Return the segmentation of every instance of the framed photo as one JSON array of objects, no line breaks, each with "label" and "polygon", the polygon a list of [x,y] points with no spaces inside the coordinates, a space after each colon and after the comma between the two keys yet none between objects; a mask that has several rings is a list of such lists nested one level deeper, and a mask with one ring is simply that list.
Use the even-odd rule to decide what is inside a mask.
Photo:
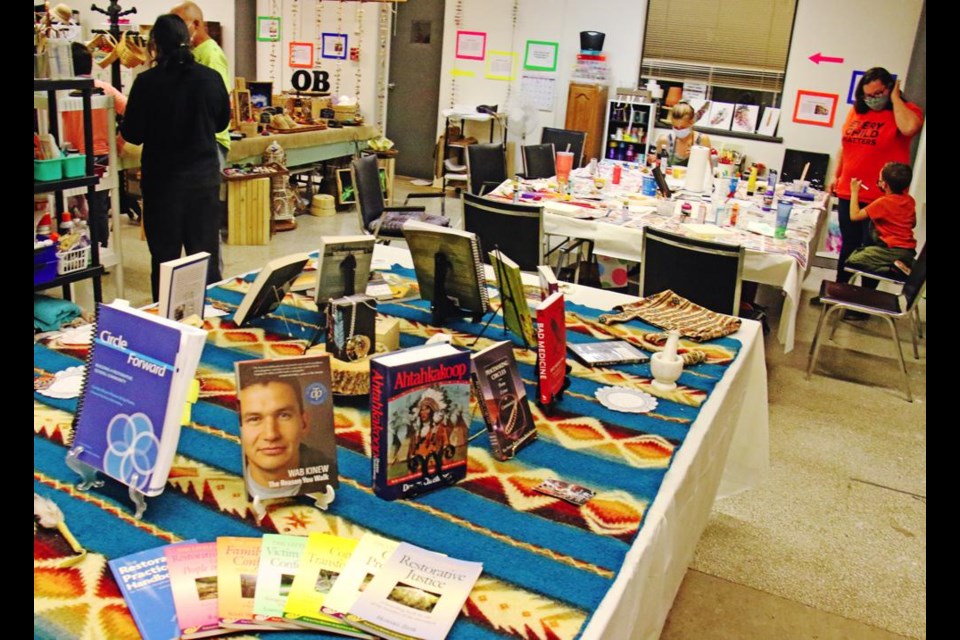
[{"label": "framed photo", "polygon": [[313,43],[307,42],[289,42],[289,59],[288,66],[292,68],[312,68],[314,61],[314,47]]},{"label": "framed photo", "polygon": [[754,133],[760,108],[758,105],[752,105],[738,104],[734,107],[732,125],[731,130],[749,133]]},{"label": "framed photo", "polygon": [[705,116],[706,120],[700,119],[699,125],[705,127],[725,130],[729,130],[733,119],[734,104],[730,103],[712,101],[710,107],[709,113]]},{"label": "framed photo", "polygon": [[336,173],[337,199],[338,204],[346,204],[357,202],[356,193],[352,179],[352,174],[350,168],[338,169]]},{"label": "framed photo", "polygon": [[486,39],[487,35],[485,32],[463,31],[457,31],[456,38],[456,58],[462,59],[483,60],[485,56]]},{"label": "framed photo", "polygon": [[263,109],[271,106],[272,100],[272,92],[273,82],[269,81],[251,81],[246,84],[250,92],[250,96],[251,104],[254,109]]},{"label": "framed photo", "polygon": [[[847,104],[855,104],[855,91],[858,83],[865,72],[862,70],[853,70],[851,77],[851,81],[848,89]],[[897,74],[890,74],[895,82],[897,78]]]},{"label": "framed photo", "polygon": [[838,94],[831,94],[802,90],[798,90],[793,117],[794,122],[827,127],[832,127],[834,122],[839,98]]},{"label": "framed photo", "polygon": [[281,34],[280,27],[282,18],[273,16],[258,16],[257,21],[257,41],[276,42],[280,40]]},{"label": "framed photo", "polygon": [[524,69],[539,71],[556,71],[557,63],[558,42],[553,42],[529,40],[526,43],[526,49],[524,59]]},{"label": "framed photo", "polygon": [[253,121],[251,98],[250,90],[234,90],[234,98],[236,106],[236,116],[238,123]]},{"label": "framed photo", "polygon": [[776,132],[777,126],[780,116],[780,109],[772,107],[764,107],[763,117],[760,121],[757,131],[758,134],[770,136],[774,136]]},{"label": "framed photo", "polygon": [[321,57],[327,59],[346,59],[348,52],[348,37],[346,34],[334,33],[321,33]]}]

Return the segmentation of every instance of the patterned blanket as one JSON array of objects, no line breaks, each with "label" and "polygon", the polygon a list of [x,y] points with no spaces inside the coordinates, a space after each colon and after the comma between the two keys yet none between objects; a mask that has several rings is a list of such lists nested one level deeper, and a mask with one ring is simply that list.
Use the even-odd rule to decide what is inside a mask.
[{"label": "patterned blanket", "polygon": [[[339,399],[335,411],[340,487],[335,501],[325,513],[301,497],[275,503],[258,527],[243,490],[233,362],[246,359],[300,354],[313,335],[318,314],[311,299],[290,295],[273,315],[254,321],[254,327],[237,328],[228,317],[206,320],[209,335],[200,366],[201,398],[183,432],[165,493],[149,501],[143,521],[134,520],[125,488],[109,479],[103,488],[83,493],[74,487],[78,477],[64,464],[76,402],[34,394],[34,488],[60,505],[70,529],[89,554],[78,563],[60,535],[40,528],[35,536],[34,567],[35,636],[43,638],[138,638],[138,634],[105,560],[181,539],[213,540],[218,536],[258,536],[265,532],[305,535],[316,530],[355,538],[368,530],[467,560],[482,561],[485,567],[449,637],[454,639],[510,637],[537,639],[577,639],[615,578],[672,461],[699,409],[738,352],[741,343],[731,338],[684,346],[706,351],[706,362],[684,370],[676,390],[665,394],[652,387],[648,364],[588,369],[570,358],[572,386],[549,417],[532,405],[540,437],[508,463],[493,459],[486,436],[471,441],[467,479],[457,485],[407,501],[385,502],[374,496],[370,487],[369,417],[366,399]],[[380,305],[377,312],[400,319],[402,347],[420,344],[439,330],[451,334],[455,344],[468,345],[483,326],[460,320],[443,329],[430,326],[429,304],[420,300]],[[567,303],[568,342],[617,337],[639,342],[656,328],[635,321],[608,327],[597,321],[600,311]],[[593,392],[603,385],[628,385],[659,397],[654,413],[638,415],[610,411],[597,402]],[[35,377],[80,364],[87,352],[54,339],[34,347]],[[560,478],[595,489],[597,495],[581,508],[532,490],[546,478]],[[239,304],[253,276],[211,289],[209,300],[229,310]],[[516,346],[515,353],[530,397],[535,397],[535,351]],[[498,315],[473,348],[479,349],[507,337]],[[317,633],[280,631],[263,634],[263,638],[314,638]],[[485,430],[478,410],[473,412],[471,435]],[[413,279],[413,272],[394,265],[393,273]]]}]

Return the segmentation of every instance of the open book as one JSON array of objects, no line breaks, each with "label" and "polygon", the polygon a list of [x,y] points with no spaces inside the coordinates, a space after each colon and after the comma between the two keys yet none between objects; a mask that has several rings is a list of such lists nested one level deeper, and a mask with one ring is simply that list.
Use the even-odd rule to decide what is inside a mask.
[{"label": "open book", "polygon": [[308,254],[302,253],[297,253],[269,261],[258,274],[234,314],[233,321],[238,327],[244,325],[252,319],[271,313],[280,305],[284,297],[309,260]]},{"label": "open book", "polygon": [[205,331],[132,308],[123,301],[98,305],[94,338],[89,355],[74,425],[74,438],[71,450],[78,460],[148,496],[155,496],[163,491],[177,448],[187,395],[198,365],[206,337]]}]

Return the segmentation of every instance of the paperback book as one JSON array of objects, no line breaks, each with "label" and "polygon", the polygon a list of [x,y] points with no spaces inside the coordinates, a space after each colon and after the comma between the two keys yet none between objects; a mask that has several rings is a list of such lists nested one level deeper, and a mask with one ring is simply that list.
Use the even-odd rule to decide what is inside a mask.
[{"label": "paperback book", "polygon": [[333,416],[330,357],[328,353],[279,359],[241,361],[234,364],[237,381],[243,473],[246,488],[251,498],[272,499],[311,493],[325,493],[328,487],[338,488],[338,476]]},{"label": "paperback book", "polygon": [[317,262],[318,268],[315,295],[315,299],[318,305],[335,298],[364,293],[366,289],[374,250],[375,238],[370,235],[349,235],[347,236],[321,236]]},{"label": "paperback book", "polygon": [[164,553],[167,560],[171,589],[181,635],[182,639],[201,638],[229,633],[233,630],[224,628],[219,624],[218,600],[217,550],[215,542],[173,545],[165,548]]},{"label": "paperback book", "polygon": [[262,542],[261,538],[220,536],[216,539],[218,586],[218,615],[221,626],[227,629],[240,630],[274,630],[279,627],[255,621],[253,608]]},{"label": "paperback book", "polygon": [[584,364],[588,366],[605,366],[649,362],[649,356],[624,340],[605,340],[601,341],[574,343],[568,343],[567,348]]},{"label": "paperback book", "polygon": [[327,305],[326,336],[326,352],[341,361],[348,362],[363,360],[374,353],[376,346],[376,299],[362,293],[330,300]]},{"label": "paperback book", "polygon": [[424,640],[443,640],[449,632],[482,571],[482,563],[465,561],[437,554],[407,543],[400,543],[390,558],[352,605],[346,619],[352,624],[383,638],[402,640],[413,638]]},{"label": "paperback book", "polygon": [[474,389],[490,438],[493,455],[499,460],[507,460],[513,457],[519,449],[537,437],[536,427],[529,406],[526,391],[513,352],[513,346],[509,341],[500,342],[472,355]]},{"label": "paperback book", "polygon": [[371,358],[371,389],[370,387],[372,481],[375,494],[387,500],[409,497],[457,482],[466,476],[470,388],[470,353],[444,343],[409,348]]},{"label": "paperback book", "polygon": [[116,301],[109,305],[100,303],[74,424],[74,437],[71,452],[78,460],[148,496],[156,496],[163,491],[177,448],[187,395],[198,365],[206,336],[205,331],[145,312]]},{"label": "paperback book", "polygon": [[411,253],[422,299],[431,301],[435,299],[437,255],[442,254],[441,260],[446,266],[443,284],[447,299],[457,309],[481,315],[489,310],[489,302],[485,284],[485,276],[479,239],[475,233],[411,220],[404,223],[403,232]]},{"label": "paperback book", "polygon": [[275,534],[263,534],[262,545],[257,574],[257,585],[254,597],[254,620],[280,628],[296,628],[297,624],[284,620],[283,611],[307,541],[307,537]]},{"label": "paperback book", "polygon": [[557,292],[552,294],[537,307],[537,326],[539,402],[546,405],[552,403],[564,388],[566,375],[566,343],[564,297],[562,293]]},{"label": "paperback book", "polygon": [[[165,546],[161,546],[109,560],[108,564],[140,633],[144,640],[169,640],[179,637],[181,632],[175,610],[166,558],[164,554]],[[177,544],[195,544],[196,540],[188,540]]]},{"label": "paperback book", "polygon": [[329,592],[323,604],[323,613],[342,619],[375,575],[379,572],[398,546],[398,542],[367,532],[362,536]]},{"label": "paperback book", "polygon": [[273,312],[280,306],[284,297],[291,288],[293,283],[303,270],[309,259],[308,255],[304,253],[297,253],[269,261],[257,275],[234,314],[233,321],[238,327],[243,326],[251,320]]},{"label": "paperback book", "polygon": [[327,595],[357,545],[357,540],[324,533],[310,533],[283,612],[285,619],[304,627],[362,638],[373,637],[335,617],[321,612]]},{"label": "paperback book", "polygon": [[203,318],[206,288],[206,282],[210,256],[209,252],[201,252],[160,264],[159,287],[159,315],[173,320],[180,321],[193,315]]},{"label": "paperback book", "polygon": [[501,307],[506,328],[522,340],[525,347],[533,347],[536,343],[536,335],[530,309],[525,297],[519,265],[502,252],[498,250],[489,252],[489,256],[500,291]]},{"label": "paperback book", "polygon": [[559,291],[559,283],[552,268],[547,265],[541,265],[537,267],[540,284],[541,296],[541,300],[545,299],[551,294]]}]

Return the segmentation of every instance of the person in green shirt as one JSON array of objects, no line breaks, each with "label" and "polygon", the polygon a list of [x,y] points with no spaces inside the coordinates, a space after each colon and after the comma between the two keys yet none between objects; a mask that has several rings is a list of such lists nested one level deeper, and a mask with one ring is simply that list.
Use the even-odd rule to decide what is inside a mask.
[{"label": "person in green shirt", "polygon": [[[195,59],[200,63],[218,72],[222,77],[226,89],[229,95],[231,90],[228,74],[227,56],[213,38],[209,35],[202,11],[198,5],[193,2],[188,1],[180,4],[173,8],[170,12],[180,17],[186,23],[190,37],[191,48]],[[225,160],[230,147],[229,125],[224,130],[217,133],[216,138],[223,159]]]}]

